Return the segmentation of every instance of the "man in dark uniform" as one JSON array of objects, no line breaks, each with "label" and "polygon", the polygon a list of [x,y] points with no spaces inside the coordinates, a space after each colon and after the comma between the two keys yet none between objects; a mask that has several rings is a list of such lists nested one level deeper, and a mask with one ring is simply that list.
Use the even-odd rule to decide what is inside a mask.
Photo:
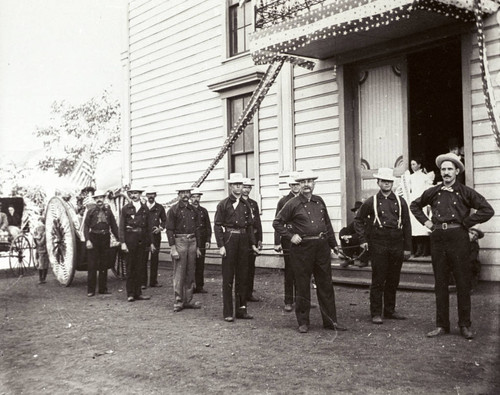
[{"label": "man in dark uniform", "polygon": [[[232,173],[227,181],[230,189],[230,196],[220,201],[217,207],[214,222],[214,232],[219,252],[222,258],[223,296],[223,314],[225,322],[233,322],[234,318],[249,319],[253,318],[247,311],[246,289],[247,283],[249,249],[251,248],[254,252],[259,253],[256,243],[253,227],[252,211],[247,201],[241,198],[244,179],[240,173]],[[233,311],[233,281],[235,294],[236,315]]]},{"label": "man in dark uniform", "polygon": [[[411,210],[417,220],[432,231],[430,237],[432,262],[435,280],[436,308],[436,329],[428,333],[427,337],[435,337],[448,333],[450,329],[449,314],[449,271],[453,272],[457,291],[458,323],[461,335],[467,339],[473,339],[473,334],[470,328],[471,324],[471,302],[470,293],[472,270],[470,259],[470,241],[474,236],[469,234],[469,229],[474,225],[488,221],[494,214],[494,210],[481,194],[457,181],[457,176],[464,171],[464,166],[459,157],[452,153],[440,155],[436,158],[436,164],[440,169],[443,183],[426,190],[422,195],[411,203]],[[422,207],[431,205],[432,213],[432,219],[427,218],[422,211]],[[475,208],[476,212],[471,214],[471,210]]]},{"label": "man in dark uniform", "polygon": [[[281,236],[275,229],[274,236],[274,250],[277,252],[283,252],[284,260],[284,301],[285,305],[284,310],[290,313],[293,309],[293,304],[295,300],[295,282],[293,273],[293,269],[291,265],[290,252],[290,248],[291,244],[290,239],[285,236]],[[298,172],[291,172],[287,181],[290,188],[289,194],[281,198],[278,203],[275,216],[275,218],[288,201],[297,196],[300,192],[300,184],[294,178],[299,175]]]},{"label": "man in dark uniform", "polygon": [[[360,246],[359,238],[356,232],[353,220],[350,224],[340,230],[339,235],[343,254],[347,259],[340,264],[341,267],[347,267],[352,261],[348,260],[357,257],[353,265],[359,267],[364,267],[368,266],[369,258],[369,254],[367,250],[363,250]],[[362,205],[362,201],[356,201],[354,207],[350,210],[356,214],[357,214]]]},{"label": "man in dark uniform", "polygon": [[295,311],[300,333],[308,333],[309,327],[310,299],[311,301],[310,288],[311,277],[313,273],[322,317],[324,329],[347,330],[337,323],[334,289],[332,284],[331,265],[331,248],[337,253],[337,243],[326,205],[321,197],[313,194],[317,176],[309,169],[299,174],[295,179],[300,185],[300,194],[287,202],[273,221],[273,227],[281,236],[290,239],[291,243],[290,252],[296,287],[296,304]]},{"label": "man in dark uniform", "polygon": [[196,258],[195,281],[196,287],[193,293],[208,293],[204,288],[204,270],[206,251],[210,248],[212,231],[210,220],[207,209],[200,205],[201,196],[203,195],[199,188],[194,188],[191,192],[191,202],[193,207],[198,211],[200,222],[200,244],[199,248],[202,255]]},{"label": "man in dark uniform", "polygon": [[396,301],[396,293],[399,282],[403,260],[409,258],[411,253],[411,225],[408,206],[405,200],[392,192],[394,180],[393,170],[388,168],[380,168],[374,176],[381,191],[366,200],[359,210],[354,222],[354,226],[358,235],[361,248],[365,250],[369,249],[372,263],[372,282],[370,288],[370,311],[373,324],[383,324],[382,314],[385,319],[404,319],[407,318],[395,311]]},{"label": "man in dark uniform", "polygon": [[[251,191],[254,184],[249,178],[244,178],[241,197],[247,202],[252,210],[253,223],[252,225],[258,249],[262,250],[262,227],[259,207],[257,202],[249,197]],[[248,266],[247,287],[247,301],[254,302],[259,302],[260,300],[253,295],[254,287],[256,255],[253,250],[249,250]]]},{"label": "man in dark uniform", "polygon": [[[157,194],[156,190],[151,187],[146,189],[145,194],[147,199],[146,204],[149,211],[149,218],[151,229],[152,243],[155,247],[155,251],[150,253],[151,258],[150,266],[149,287],[161,287],[157,280],[158,274],[159,254],[161,242],[161,232],[166,228],[166,212],[163,206],[155,201]],[[147,250],[145,254],[144,264],[142,268],[142,289],[146,288],[148,281],[148,274],[147,265],[149,254]]]},{"label": "man in dark uniform", "polygon": [[131,202],[125,205],[122,209],[119,228],[119,238],[121,245],[121,249],[126,253],[126,281],[127,299],[129,303],[135,300],[149,300],[150,296],[142,295],[141,288],[141,278],[142,280],[141,268],[144,262],[144,257],[149,247],[151,251],[155,251],[155,246],[151,242],[151,231],[152,227],[149,223],[149,215],[147,206],[141,202],[140,196],[144,190],[131,187],[127,192]]},{"label": "man in dark uniform", "polygon": [[96,191],[93,196],[95,204],[86,215],[84,223],[84,235],[86,242],[87,254],[88,274],[87,289],[88,293],[87,296],[91,297],[95,295],[97,278],[97,272],[99,272],[98,290],[100,294],[110,294],[107,288],[107,273],[109,265],[110,253],[110,232],[118,239],[118,228],[113,214],[109,206],[104,204],[105,191]]},{"label": "man in dark uniform", "polygon": [[195,276],[196,258],[201,255],[200,247],[200,221],[198,212],[189,202],[193,187],[187,186],[182,186],[177,189],[179,201],[170,208],[167,213],[166,231],[173,261],[174,291],[175,296],[174,307],[174,312],[179,312],[184,308],[198,309],[202,307],[199,303],[193,303],[192,299],[195,287]]}]

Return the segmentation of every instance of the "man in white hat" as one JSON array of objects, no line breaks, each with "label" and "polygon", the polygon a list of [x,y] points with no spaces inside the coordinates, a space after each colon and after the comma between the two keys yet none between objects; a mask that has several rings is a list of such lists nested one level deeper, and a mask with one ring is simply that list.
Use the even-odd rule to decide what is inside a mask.
[{"label": "man in white hat", "polygon": [[[257,249],[262,250],[262,240],[263,234],[259,208],[258,203],[249,196],[254,185],[253,181],[249,178],[244,178],[241,198],[242,197],[247,202],[252,210],[253,222],[252,226],[257,244]],[[257,297],[253,295],[254,290],[255,268],[256,254],[251,250],[249,250],[247,285],[247,301],[253,302],[257,302],[261,301]]]},{"label": "man in white hat", "polygon": [[[149,222],[151,227],[152,243],[155,247],[155,250],[150,252],[150,263],[149,286],[152,287],[161,287],[157,280],[158,274],[159,254],[161,242],[161,232],[166,228],[166,212],[164,206],[155,201],[157,194],[156,188],[148,187],[145,191],[147,201],[146,202],[149,212]],[[147,267],[149,252],[146,251],[144,263],[142,269],[142,289],[146,288],[148,281],[148,269]]]},{"label": "man in white hat", "polygon": [[189,200],[191,196],[192,186],[184,185],[177,188],[179,201],[170,208],[167,213],[166,231],[169,244],[171,248],[171,254],[173,262],[174,288],[175,299],[174,304],[174,312],[179,312],[185,308],[196,309],[202,308],[200,304],[192,302],[193,295],[195,287],[195,276],[196,258],[201,255],[200,247],[200,220],[198,211],[190,204]]},{"label": "man in white hat", "polygon": [[198,212],[200,220],[200,249],[201,255],[196,258],[195,281],[196,286],[194,293],[208,293],[204,288],[204,270],[206,250],[210,248],[211,238],[212,232],[210,218],[207,209],[200,205],[200,201],[203,194],[199,188],[194,188],[191,192],[191,202],[193,206]]},{"label": "man in white hat", "polygon": [[142,274],[141,269],[144,262],[144,257],[148,249],[155,251],[156,247],[151,242],[151,227],[149,223],[149,215],[147,206],[141,202],[141,195],[144,189],[134,187],[130,187],[127,193],[131,201],[122,208],[119,229],[119,237],[122,251],[126,253],[126,282],[127,298],[128,302],[133,302],[136,300],[147,300],[151,298],[142,294],[141,288]]},{"label": "man in white hat", "polygon": [[[475,225],[488,221],[494,214],[494,210],[481,194],[457,181],[457,176],[464,171],[464,166],[458,156],[452,153],[439,155],[436,159],[436,164],[440,170],[443,182],[423,192],[421,196],[411,203],[411,210],[417,220],[430,230],[431,252],[435,283],[436,305],[436,329],[428,333],[427,337],[436,337],[450,332],[449,309],[449,293],[448,289],[450,268],[454,275],[457,292],[458,322],[461,335],[467,339],[474,338],[471,328],[471,305],[470,290],[472,274],[472,269],[470,261],[470,241],[474,236],[469,233],[469,229]],[[428,205],[432,206],[432,219],[427,218],[421,209]],[[475,209],[476,213],[471,213],[471,209]]]},{"label": "man in white hat", "polygon": [[109,265],[110,255],[110,232],[118,239],[118,229],[115,218],[109,206],[104,204],[105,192],[97,190],[93,196],[95,203],[89,210],[85,218],[84,225],[84,235],[86,243],[87,253],[88,278],[87,283],[87,296],[91,297],[95,295],[97,278],[97,272],[99,273],[98,290],[99,294],[109,294],[107,287],[107,273]]},{"label": "man in white hat", "polygon": [[387,168],[380,168],[374,176],[380,189],[376,195],[370,197],[363,203],[356,216],[354,224],[360,243],[360,247],[370,251],[372,266],[372,280],[370,288],[370,309],[372,324],[383,324],[382,316],[387,319],[406,319],[403,315],[396,312],[396,293],[399,283],[402,264],[404,260],[409,258],[411,253],[411,223],[407,202],[392,191],[394,180],[393,169]]},{"label": "man in white hat", "polygon": [[311,305],[310,284],[312,275],[314,274],[317,295],[321,311],[324,328],[335,330],[347,330],[337,323],[335,300],[331,271],[331,250],[337,252],[337,241],[325,203],[321,197],[313,194],[317,176],[311,170],[306,170],[295,177],[295,181],[300,183],[300,194],[287,202],[273,221],[273,227],[281,236],[290,239],[291,243],[290,252],[296,287],[296,304],[295,311],[300,333],[307,333],[309,329],[309,316]]},{"label": "man in white hat", "polygon": [[[250,319],[254,317],[247,312],[247,282],[249,249],[251,248],[255,253],[259,253],[253,229],[253,220],[252,210],[247,201],[241,198],[244,179],[241,173],[232,173],[227,181],[230,191],[229,196],[221,201],[217,206],[214,222],[214,231],[217,244],[222,260],[222,272],[223,282],[222,286],[223,300],[223,317],[226,322],[233,322],[235,317],[239,319]],[[233,288],[235,295],[235,306],[236,312],[233,311]]]},{"label": "man in white hat", "polygon": [[[295,300],[295,282],[293,273],[293,269],[291,265],[290,250],[291,243],[289,238],[282,236],[275,230],[274,235],[274,250],[277,252],[283,252],[284,258],[284,310],[290,313],[293,309],[293,304]],[[277,217],[279,213],[286,203],[293,198],[299,195],[300,191],[300,184],[294,179],[300,174],[297,172],[291,172],[287,180],[290,191],[287,195],[282,197],[278,202],[275,217]]]}]

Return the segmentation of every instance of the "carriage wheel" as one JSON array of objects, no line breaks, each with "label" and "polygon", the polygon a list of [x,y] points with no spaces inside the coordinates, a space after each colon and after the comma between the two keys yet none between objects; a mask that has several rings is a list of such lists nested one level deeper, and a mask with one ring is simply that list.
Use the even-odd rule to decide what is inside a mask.
[{"label": "carriage wheel", "polygon": [[12,272],[17,276],[21,276],[27,273],[29,267],[32,260],[32,250],[28,239],[25,235],[21,234],[16,237],[12,242],[9,251],[9,265]]},{"label": "carriage wheel", "polygon": [[76,250],[76,238],[74,225],[69,213],[67,205],[60,197],[52,197],[48,203],[46,211],[46,216],[45,220],[46,232],[47,252],[52,269],[55,276],[60,283],[66,286],[70,285],[75,274],[77,257]]},{"label": "carriage wheel", "polygon": [[126,280],[126,266],[125,253],[122,252],[120,248],[116,248],[114,263],[112,269],[113,274],[118,278],[122,280]]}]

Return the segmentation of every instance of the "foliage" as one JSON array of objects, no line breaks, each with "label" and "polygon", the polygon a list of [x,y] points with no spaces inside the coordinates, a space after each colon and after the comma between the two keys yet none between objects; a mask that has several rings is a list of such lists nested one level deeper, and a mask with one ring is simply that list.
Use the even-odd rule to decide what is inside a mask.
[{"label": "foliage", "polygon": [[82,157],[86,157],[89,161],[94,172],[97,161],[102,155],[119,148],[120,140],[120,106],[117,100],[110,99],[108,91],[104,91],[100,97],[92,99],[78,106],[74,106],[64,101],[52,103],[52,116],[50,124],[42,128],[37,128],[35,135],[42,140],[46,151],[45,157],[40,160],[38,164],[39,168],[43,170],[54,169],[57,174],[61,176],[69,174]]}]

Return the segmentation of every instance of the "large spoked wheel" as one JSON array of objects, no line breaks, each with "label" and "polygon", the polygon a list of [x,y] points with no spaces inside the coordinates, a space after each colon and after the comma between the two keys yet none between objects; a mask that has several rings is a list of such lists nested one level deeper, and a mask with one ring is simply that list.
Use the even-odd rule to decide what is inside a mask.
[{"label": "large spoked wheel", "polygon": [[45,222],[46,230],[46,237],[48,257],[54,274],[58,281],[65,286],[69,286],[73,280],[76,268],[77,258],[75,227],[69,213],[67,205],[60,197],[52,197],[47,206]]},{"label": "large spoked wheel", "polygon": [[115,248],[114,257],[114,263],[112,269],[113,274],[118,278],[125,281],[127,272],[126,271],[126,264],[125,253],[122,252],[120,248]]},{"label": "large spoked wheel", "polygon": [[9,251],[9,265],[11,270],[14,275],[18,276],[22,276],[26,274],[28,270],[33,259],[32,255],[32,251],[30,243],[28,239],[24,234],[19,234],[12,242]]}]

